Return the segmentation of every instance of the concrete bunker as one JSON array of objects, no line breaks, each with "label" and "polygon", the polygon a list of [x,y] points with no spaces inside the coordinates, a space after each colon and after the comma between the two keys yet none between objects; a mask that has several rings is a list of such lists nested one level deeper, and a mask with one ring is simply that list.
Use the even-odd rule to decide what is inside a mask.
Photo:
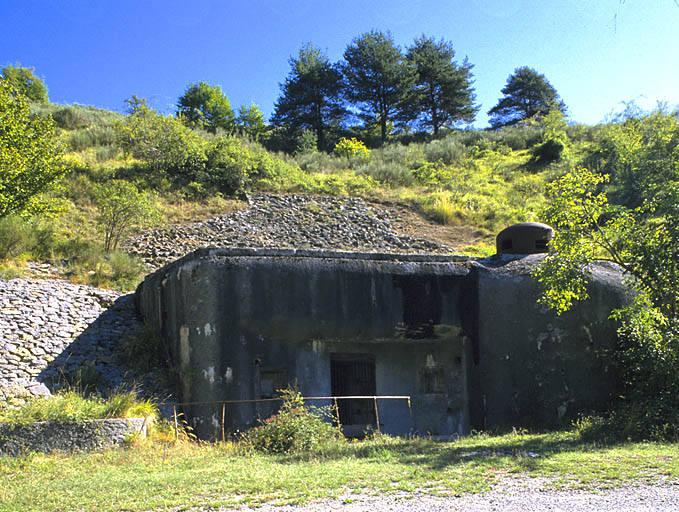
[{"label": "concrete bunker", "polygon": [[[608,321],[609,312],[625,300],[618,270],[603,263],[594,267],[589,301],[559,317],[536,306],[537,288],[529,273],[541,255],[520,258],[502,255],[480,261],[458,256],[405,255],[294,250],[237,249],[201,249],[148,276],[137,291],[138,307],[145,318],[163,335],[174,365],[181,370],[182,402],[253,400],[273,397],[278,389],[295,382],[304,396],[411,395],[412,421],[405,401],[380,402],[379,423],[381,431],[391,434],[417,433],[448,436],[486,428],[530,421],[552,421],[607,403],[615,387],[601,352],[615,343],[615,326]],[[275,411],[274,403],[250,402],[227,406],[224,415],[226,431],[248,428]],[[372,402],[358,400],[340,400],[340,419],[350,434],[360,433],[377,422]],[[200,438],[219,437],[222,413],[213,405],[195,404],[184,410]]]}]

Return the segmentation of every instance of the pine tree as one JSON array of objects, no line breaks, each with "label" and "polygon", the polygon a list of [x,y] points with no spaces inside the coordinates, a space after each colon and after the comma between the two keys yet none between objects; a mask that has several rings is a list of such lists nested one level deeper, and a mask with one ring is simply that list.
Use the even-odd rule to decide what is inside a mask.
[{"label": "pine tree", "polygon": [[272,125],[298,131],[309,129],[315,132],[319,149],[325,149],[327,130],[332,126],[337,126],[345,119],[347,112],[341,99],[342,85],[342,75],[338,65],[331,64],[326,56],[310,43],[300,49],[297,57],[289,60],[291,70],[284,83],[280,85],[281,94],[274,106],[274,112],[270,120]]},{"label": "pine tree", "polygon": [[534,69],[527,67],[516,68],[513,74],[509,77],[505,86],[501,91],[504,96],[488,113],[490,117],[490,123],[493,128],[516,124],[521,121],[538,116],[543,116],[553,110],[558,110],[565,115],[566,107],[554,88],[547,80],[543,74],[537,73]]}]

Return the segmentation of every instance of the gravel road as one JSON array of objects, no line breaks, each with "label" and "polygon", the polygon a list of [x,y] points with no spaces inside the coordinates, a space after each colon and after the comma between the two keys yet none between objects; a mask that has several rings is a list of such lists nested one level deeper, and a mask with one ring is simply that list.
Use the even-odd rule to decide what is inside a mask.
[{"label": "gravel road", "polygon": [[285,506],[265,505],[253,508],[207,508],[189,509],[193,512],[257,511],[262,512],[324,512],[329,511],[358,512],[377,511],[400,512],[477,511],[529,512],[546,511],[588,512],[635,511],[679,511],[679,482],[666,482],[655,484],[632,484],[612,488],[555,490],[545,487],[546,479],[507,479],[494,487],[490,492],[453,497],[413,496],[409,495],[371,496],[349,495],[341,499],[323,500],[299,506]]}]

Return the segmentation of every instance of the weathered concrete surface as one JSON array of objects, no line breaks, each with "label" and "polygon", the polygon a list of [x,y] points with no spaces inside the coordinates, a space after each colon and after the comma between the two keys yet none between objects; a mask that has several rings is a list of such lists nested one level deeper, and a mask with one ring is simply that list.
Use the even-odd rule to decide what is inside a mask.
[{"label": "weathered concrete surface", "polygon": [[553,423],[565,416],[572,417],[579,412],[601,408],[608,403],[614,390],[615,378],[608,366],[605,352],[614,348],[616,340],[616,325],[608,319],[611,311],[625,302],[625,292],[619,270],[610,264],[598,263],[591,268],[593,280],[589,287],[590,300],[577,304],[565,314],[558,316],[537,304],[539,296],[538,284],[529,273],[543,256],[532,255],[519,259],[497,257],[475,262],[472,267],[471,277],[476,283],[475,327],[472,331],[474,360],[470,393],[471,423],[479,427],[533,423]]},{"label": "weathered concrete surface", "polygon": [[23,425],[16,425],[0,423],[0,456],[15,456],[28,452],[40,452],[44,453],[86,451],[106,448],[122,444],[128,438],[133,435],[139,435],[142,439],[146,437],[148,418],[111,418],[96,420],[86,420],[78,422],[59,422],[53,421],[39,422]]},{"label": "weathered concrete surface", "polygon": [[[374,363],[375,391],[378,395],[412,395],[414,429],[422,434],[447,435],[467,433],[471,427],[482,428],[534,418],[556,418],[598,402],[612,390],[612,378],[601,371],[598,349],[614,343],[615,329],[606,321],[609,311],[623,299],[616,279],[596,281],[592,300],[562,319],[536,307],[536,288],[528,273],[536,257],[514,261],[506,257],[477,261],[455,256],[396,255],[284,250],[213,250],[200,250],[147,277],[136,293],[141,313],[161,332],[182,375],[183,401],[244,400],[260,398],[271,374],[297,384],[305,396],[329,396],[332,392],[333,361],[346,358]],[[242,429],[252,425],[257,417],[269,415],[272,405],[235,404],[226,407],[226,430]],[[412,430],[405,402],[380,403],[380,425],[388,433],[407,433]],[[200,437],[216,436],[221,428],[221,407],[205,405],[187,410]]]}]

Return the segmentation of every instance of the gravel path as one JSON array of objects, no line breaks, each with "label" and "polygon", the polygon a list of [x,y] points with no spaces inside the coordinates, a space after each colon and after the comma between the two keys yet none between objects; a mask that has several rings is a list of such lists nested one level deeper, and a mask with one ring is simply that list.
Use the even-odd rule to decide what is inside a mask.
[{"label": "gravel path", "polygon": [[588,512],[595,511],[607,512],[614,511],[670,511],[675,512],[679,510],[679,482],[672,483],[628,485],[607,489],[569,490],[553,490],[544,488],[545,479],[508,479],[499,484],[490,493],[470,494],[459,497],[408,496],[402,495],[378,497],[366,496],[348,496],[342,499],[320,501],[300,506],[280,506],[266,505],[256,508],[208,508],[190,509],[194,512],[258,511],[263,512],[319,512],[332,511],[355,512],[379,511],[400,512],[473,511],[527,512],[548,511]]}]

